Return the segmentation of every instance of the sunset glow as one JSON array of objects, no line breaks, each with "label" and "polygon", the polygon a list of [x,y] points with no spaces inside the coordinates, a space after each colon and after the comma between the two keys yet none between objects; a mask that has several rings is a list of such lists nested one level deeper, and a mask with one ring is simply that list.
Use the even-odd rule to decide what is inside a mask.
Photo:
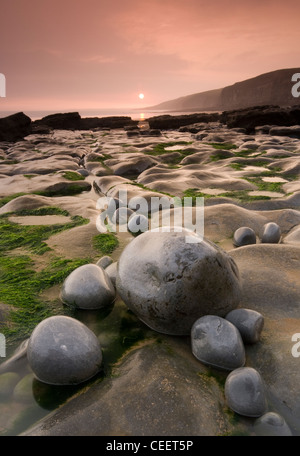
[{"label": "sunset glow", "polygon": [[[6,76],[7,98],[1,98],[0,110],[54,109],[73,110],[101,107],[105,108],[138,107],[142,99],[150,106],[170,99],[219,88],[281,68],[292,68],[298,65],[300,34],[299,20],[300,14],[300,2],[293,0],[280,1],[236,0],[216,0],[212,2],[200,2],[196,0],[153,0],[146,2],[135,0],[98,1],[94,0],[56,0],[42,2],[33,0],[18,0],[2,2],[0,22],[0,72]],[[142,92],[132,96],[144,81],[147,85],[147,97]]]}]

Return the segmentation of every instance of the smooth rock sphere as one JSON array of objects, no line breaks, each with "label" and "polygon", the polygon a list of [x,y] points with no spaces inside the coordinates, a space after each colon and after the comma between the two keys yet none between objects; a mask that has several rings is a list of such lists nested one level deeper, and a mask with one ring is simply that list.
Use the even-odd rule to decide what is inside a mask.
[{"label": "smooth rock sphere", "polygon": [[226,319],[232,323],[239,331],[241,335],[244,342],[248,344],[253,344],[259,341],[264,324],[264,317],[259,312],[249,309],[240,308],[242,309],[236,309],[232,311],[227,314]]},{"label": "smooth rock sphere", "polygon": [[233,239],[233,243],[235,247],[239,247],[252,244],[256,244],[256,235],[253,229],[252,229],[248,227],[239,227],[234,233]]},{"label": "smooth rock sphere", "polygon": [[251,417],[260,417],[266,412],[267,406],[264,385],[261,376],[255,369],[248,367],[241,367],[231,372],[228,376],[225,383],[225,396],[228,406],[235,412],[241,415]]},{"label": "smooth rock sphere", "polygon": [[67,305],[77,308],[91,310],[105,308],[112,304],[115,298],[115,290],[106,272],[100,267],[94,264],[87,264],[75,269],[65,280],[63,284],[60,296],[62,301]]},{"label": "smooth rock sphere", "polygon": [[100,344],[95,334],[84,324],[73,318],[65,316],[54,316],[46,319],[39,323],[33,331],[30,337],[27,350],[27,355],[29,364],[37,379],[45,383],[55,385],[72,385],[81,383],[93,377],[100,370],[102,362],[102,352]]},{"label": "smooth rock sphere", "polygon": [[281,236],[281,230],[278,224],[274,223],[275,222],[271,222],[264,225],[264,229],[261,241],[263,243],[279,243]]},{"label": "smooth rock sphere", "polygon": [[[130,242],[123,251],[119,259],[116,283],[117,291],[125,303],[138,317],[142,321],[152,329],[159,332],[172,335],[189,335],[193,324],[200,317],[209,314],[224,316],[231,310],[237,307],[241,294],[241,287],[238,269],[233,259],[225,252],[210,241],[200,238],[196,233],[182,228],[182,232],[159,232],[149,231],[141,234]],[[188,236],[197,242],[190,243],[185,242]]]},{"label": "smooth rock sphere", "polygon": [[245,362],[245,351],[243,342],[240,334],[238,330],[233,324],[221,317],[211,315],[207,315],[197,320],[194,324],[191,331],[191,340],[192,352],[197,359],[205,364],[221,369],[228,370],[232,370],[244,366]]},{"label": "smooth rock sphere", "polygon": [[268,412],[256,420],[254,424],[254,431],[256,435],[261,436],[292,436],[291,430],[287,424],[282,416],[277,413],[273,412]]}]

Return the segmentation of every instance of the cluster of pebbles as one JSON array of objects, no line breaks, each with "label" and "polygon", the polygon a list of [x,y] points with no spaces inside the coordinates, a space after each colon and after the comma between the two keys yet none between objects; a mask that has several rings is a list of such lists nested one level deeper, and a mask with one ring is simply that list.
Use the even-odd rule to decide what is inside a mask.
[{"label": "cluster of pebbles", "polygon": [[[260,419],[257,425],[259,430],[285,435],[292,435],[283,417],[274,412],[267,412],[267,402],[264,383],[258,371],[251,367],[245,367],[246,359],[245,345],[258,343],[265,322],[261,313],[248,309],[238,308],[241,290],[239,273],[236,263],[225,251],[206,239],[197,239],[197,234],[184,230],[180,233],[171,230],[168,232],[146,232],[133,239],[124,249],[117,264],[112,262],[110,257],[104,256],[95,264],[87,264],[76,269],[66,279],[61,290],[61,299],[66,305],[80,309],[101,309],[113,305],[117,292],[131,311],[143,322],[154,331],[175,336],[190,335],[192,353],[204,365],[224,371],[230,371],[225,384],[225,396],[228,407],[240,415]],[[54,385],[65,385],[78,384],[92,378],[102,367],[102,348],[96,335],[82,323],[70,317],[55,316],[43,320],[34,330],[29,340],[27,351],[28,361],[33,372],[40,381]],[[194,243],[186,243],[186,235],[195,236]]]}]

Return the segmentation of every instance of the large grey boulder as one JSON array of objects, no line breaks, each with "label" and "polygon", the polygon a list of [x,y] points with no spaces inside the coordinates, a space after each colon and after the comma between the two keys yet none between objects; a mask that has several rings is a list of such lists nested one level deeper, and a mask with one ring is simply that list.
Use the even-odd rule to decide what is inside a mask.
[{"label": "large grey boulder", "polygon": [[[159,332],[174,335],[189,335],[193,324],[200,317],[209,314],[224,316],[231,310],[237,307],[240,299],[241,289],[238,270],[235,263],[228,254],[207,239],[202,239],[195,233],[183,228],[182,232],[158,232],[150,231],[143,233],[131,241],[122,252],[118,264],[118,271],[116,283],[118,293],[129,308],[149,327]],[[185,242],[189,236],[194,243]]]},{"label": "large grey boulder", "polygon": [[38,380],[53,385],[68,385],[81,383],[93,377],[100,370],[102,362],[102,352],[100,344],[97,337],[87,326],[73,318],[65,316],[54,316],[46,319],[37,325],[30,337],[27,350],[28,361],[31,368]]},{"label": "large grey boulder", "polygon": [[197,359],[205,364],[218,368],[226,370],[232,370],[245,365],[245,350],[241,336],[237,328],[230,322],[220,317],[211,315],[207,315],[197,320],[194,324],[191,331],[191,338],[192,352]]},{"label": "large grey boulder", "polygon": [[60,295],[62,302],[72,307],[92,310],[106,307],[112,304],[115,298],[115,290],[105,270],[95,264],[87,264],[75,269],[64,281]]}]

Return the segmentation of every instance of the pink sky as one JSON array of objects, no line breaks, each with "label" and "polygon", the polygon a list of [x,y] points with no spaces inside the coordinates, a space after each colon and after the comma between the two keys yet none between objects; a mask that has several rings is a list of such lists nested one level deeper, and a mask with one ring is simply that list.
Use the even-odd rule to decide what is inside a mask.
[{"label": "pink sky", "polygon": [[[6,98],[0,98],[0,111],[51,110],[55,111],[105,108],[144,107],[182,96],[228,85],[270,71],[283,68],[299,67],[300,19],[300,0],[146,0],[142,1],[132,0],[0,0],[0,73],[5,74],[7,83]],[[138,97],[140,91],[146,95],[142,102]]]}]

